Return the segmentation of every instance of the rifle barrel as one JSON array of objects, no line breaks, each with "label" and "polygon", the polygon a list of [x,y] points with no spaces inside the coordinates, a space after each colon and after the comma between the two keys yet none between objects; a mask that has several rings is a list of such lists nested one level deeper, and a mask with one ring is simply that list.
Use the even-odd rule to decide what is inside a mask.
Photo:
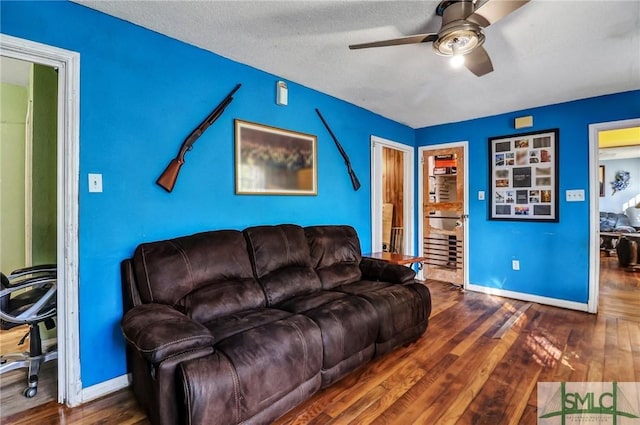
[{"label": "rifle barrel", "polygon": [[155,183],[163,187],[167,192],[171,192],[177,180],[180,169],[184,162],[184,157],[186,153],[200,136],[219,118],[233,99],[233,94],[242,86],[239,82],[229,93],[197,127],[186,137],[181,146],[177,157],[171,160],[168,166]]},{"label": "rifle barrel", "polygon": [[331,129],[326,121],[320,112],[319,109],[315,108],[317,114],[333,139],[335,144],[344,160],[349,174],[351,179],[354,190],[358,190],[361,185],[351,165],[350,159]]}]

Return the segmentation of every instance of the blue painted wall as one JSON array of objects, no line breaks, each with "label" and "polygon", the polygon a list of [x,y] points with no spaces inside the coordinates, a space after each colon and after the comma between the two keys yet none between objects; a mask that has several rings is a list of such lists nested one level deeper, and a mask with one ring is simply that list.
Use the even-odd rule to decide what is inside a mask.
[{"label": "blue painted wall", "polygon": [[[414,129],[289,81],[289,107],[275,105],[275,84],[280,78],[69,2],[2,2],[0,27],[3,33],[79,52],[81,57],[80,182],[80,311],[81,371],[84,388],[126,373],[124,342],[118,326],[123,312],[119,268],[120,261],[130,256],[138,243],[219,228],[242,228],[253,225],[291,222],[303,225],[343,223],[354,225],[361,237],[363,249],[370,249],[370,159],[369,140],[371,134],[414,146]],[[233,118],[241,119],[318,135],[318,196],[237,196],[234,192],[234,157]],[[173,193],[168,194],[154,183],[187,135],[239,81],[243,84],[223,116],[199,139],[187,158]],[[354,193],[341,157],[315,112],[316,107],[320,109],[351,158],[362,187]],[[104,193],[88,193],[87,173],[103,173]]]},{"label": "blue painted wall", "polygon": [[[369,139],[371,134],[410,145],[423,145],[462,140],[470,141],[470,279],[477,284],[581,302],[587,301],[588,239],[588,203],[560,203],[560,223],[516,223],[487,221],[486,201],[476,201],[477,190],[487,190],[487,137],[512,134],[513,117],[534,114],[535,129],[560,128],[560,189],[588,188],[588,124],[640,116],[640,92],[618,94],[469,121],[415,130],[289,81],[289,107],[275,106],[275,82],[280,78],[69,2],[0,2],[0,27],[3,33],[79,52],[81,56],[80,186],[80,316],[82,381],[84,388],[126,373],[124,347],[119,327],[122,310],[119,262],[130,256],[137,243],[212,229],[245,227],[258,224],[293,222],[301,224],[348,223],[358,230],[364,250],[370,249],[370,162]],[[237,118],[318,135],[318,196],[238,196],[234,194],[233,118]],[[200,139],[189,154],[173,194],[167,194],[154,183],[183,140],[238,81],[244,84],[225,113]],[[347,151],[363,187],[354,192],[338,151],[314,112],[319,107]],[[87,193],[87,173],[103,173],[104,193]],[[521,260],[521,272],[511,272],[511,258]]]},{"label": "blue painted wall", "polygon": [[[569,189],[583,189],[589,194],[588,150],[589,146],[588,124],[640,117],[640,90],[530,109],[468,121],[428,127],[416,130],[416,145],[421,146],[465,140],[469,142],[469,277],[471,283],[483,286],[584,303],[588,302],[589,233],[589,202],[565,202],[565,191]],[[489,192],[490,186],[488,179],[488,138],[518,133],[559,127],[559,180],[560,198],[559,223],[488,221],[488,201],[478,201],[477,191]],[[513,129],[514,118],[532,114],[535,124],[533,128],[520,131]],[[520,271],[512,271],[511,259],[520,259]]]}]

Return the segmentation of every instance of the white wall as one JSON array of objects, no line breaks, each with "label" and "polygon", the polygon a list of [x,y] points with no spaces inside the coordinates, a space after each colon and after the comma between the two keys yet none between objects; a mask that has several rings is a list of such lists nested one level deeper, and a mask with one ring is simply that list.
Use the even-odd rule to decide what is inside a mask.
[{"label": "white wall", "polygon": [[[605,165],[605,196],[600,198],[599,207],[599,211],[605,212],[623,212],[623,205],[630,202],[635,197],[640,196],[640,158],[633,158],[629,159],[605,160],[599,161],[599,165]],[[619,171],[626,171],[630,172],[630,184],[625,190],[614,193],[610,182],[615,181],[615,174]]]}]

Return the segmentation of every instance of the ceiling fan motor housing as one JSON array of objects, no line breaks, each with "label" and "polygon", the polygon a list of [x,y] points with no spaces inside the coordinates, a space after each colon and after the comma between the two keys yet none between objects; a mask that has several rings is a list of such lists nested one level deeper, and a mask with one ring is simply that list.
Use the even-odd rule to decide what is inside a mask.
[{"label": "ceiling fan motor housing", "polygon": [[433,42],[433,46],[436,53],[444,56],[465,55],[484,43],[485,37],[481,27],[476,23],[466,20],[474,11],[474,5],[472,1],[468,0],[445,0],[440,3],[436,9],[436,13],[441,16],[443,20],[441,28],[438,33],[438,39]]}]

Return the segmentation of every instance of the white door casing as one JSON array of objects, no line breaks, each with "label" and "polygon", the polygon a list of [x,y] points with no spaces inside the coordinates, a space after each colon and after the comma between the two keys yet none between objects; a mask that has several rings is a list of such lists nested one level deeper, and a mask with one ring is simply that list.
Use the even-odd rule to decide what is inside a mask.
[{"label": "white door casing", "polygon": [[406,237],[403,238],[403,252],[413,254],[415,247],[414,181],[414,169],[415,165],[414,158],[414,147],[371,135],[371,209],[372,227],[371,251],[381,251],[382,243],[382,210],[383,198],[382,200],[383,150],[384,147],[396,150],[403,152],[404,166],[403,186],[404,194],[404,201],[403,222],[406,228]]},{"label": "white door casing", "polygon": [[82,386],[80,377],[78,297],[78,211],[79,181],[79,121],[80,57],[79,53],[58,48],[6,35],[0,33],[0,55],[52,67],[58,71],[57,176],[58,187],[57,194],[57,253],[58,275],[57,307],[58,373],[58,402],[65,403],[69,406],[76,406],[82,402]]},{"label": "white door casing", "polygon": [[598,310],[600,262],[599,242],[599,177],[598,173],[599,159],[599,132],[602,131],[619,129],[640,126],[640,117],[635,119],[589,124],[589,202],[590,206],[589,217],[589,226],[590,230],[589,245],[589,285],[589,297],[587,307],[587,311],[595,314]]}]

